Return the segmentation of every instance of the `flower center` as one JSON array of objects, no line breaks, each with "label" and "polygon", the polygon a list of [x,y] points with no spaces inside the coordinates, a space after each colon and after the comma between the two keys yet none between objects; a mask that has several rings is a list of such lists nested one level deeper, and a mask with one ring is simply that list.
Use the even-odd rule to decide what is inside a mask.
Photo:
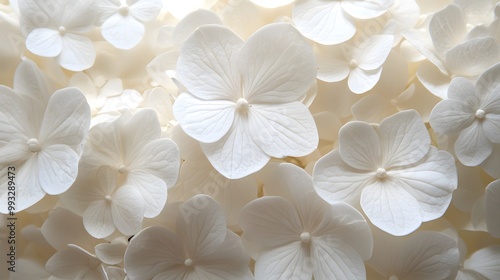
[{"label": "flower center", "polygon": [[480,109],[478,109],[475,114],[476,118],[481,119],[483,119],[484,118],[486,113],[485,112],[484,110]]},{"label": "flower center", "polygon": [[27,141],[27,143],[28,147],[31,152],[36,153],[34,152],[38,152],[42,149],[41,148],[39,141],[35,138],[32,138]]},{"label": "flower center", "polygon": [[245,98],[240,98],[236,103],[238,109],[241,110],[247,110],[250,106],[248,102]]},{"label": "flower center", "polygon": [[300,234],[300,238],[303,243],[309,243],[311,240],[311,236],[309,232],[304,232]]},{"label": "flower center", "polygon": [[184,261],[184,265],[187,267],[191,267],[193,264],[193,263],[192,259],[188,258]]},{"label": "flower center", "polygon": [[111,202],[112,198],[111,195],[107,195],[106,194],[105,199],[107,202]]},{"label": "flower center", "polygon": [[358,63],[356,59],[352,59],[349,63],[349,66],[352,68],[356,68],[358,65]]},{"label": "flower center", "polygon": [[119,8],[119,12],[118,10],[119,14],[121,14],[123,16],[127,16],[129,13],[129,7],[125,5],[123,5]]},{"label": "flower center", "polygon": [[118,170],[117,168],[118,173],[123,174],[127,173],[127,169],[125,165],[121,164],[118,168]]},{"label": "flower center", "polygon": [[383,179],[387,177],[387,171],[383,168],[378,168],[376,172],[376,176],[381,179]]},{"label": "flower center", "polygon": [[64,35],[65,35],[66,31],[66,28],[64,26],[60,26],[59,25],[58,30],[61,36]]}]

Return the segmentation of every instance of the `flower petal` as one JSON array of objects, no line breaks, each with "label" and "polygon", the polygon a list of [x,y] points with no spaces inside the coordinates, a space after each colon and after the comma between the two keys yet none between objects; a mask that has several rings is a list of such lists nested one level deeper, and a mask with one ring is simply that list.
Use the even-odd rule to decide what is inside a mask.
[{"label": "flower petal", "polygon": [[374,35],[362,42],[358,48],[354,49],[352,56],[357,62],[360,68],[367,70],[375,70],[383,65],[387,58],[392,48],[394,40],[394,36],[390,35]]},{"label": "flower petal", "polygon": [[456,46],[446,53],[445,63],[447,67],[453,74],[471,77],[477,76],[500,59],[500,49],[494,38],[480,38],[476,39],[472,39]]},{"label": "flower petal", "polygon": [[310,154],[313,150],[317,148],[319,138],[314,120],[307,107],[299,102],[293,102],[274,106],[270,105],[261,105],[255,104],[249,111],[249,130],[253,132],[252,137],[257,145],[267,154],[272,157],[281,158],[288,156],[304,156]]},{"label": "flower petal", "polygon": [[78,165],[79,157],[72,149],[65,145],[52,145],[42,149],[42,151],[38,153],[38,164],[39,172],[38,174],[41,186],[46,193],[53,195],[57,195],[63,193],[74,183],[78,173]]},{"label": "flower petal", "polygon": [[155,176],[145,172],[138,171],[136,172],[130,172],[128,175],[127,180],[124,184],[132,185],[138,189],[144,201],[145,209],[144,217],[149,218],[155,217],[159,214],[165,205],[167,197],[167,187],[165,182],[161,179]]},{"label": "flower petal", "polygon": [[418,113],[413,110],[407,110],[393,115],[383,120],[380,125],[378,132],[383,153],[385,168],[393,167],[413,164],[422,159],[429,151],[431,140],[424,123]]},{"label": "flower petal", "polygon": [[447,99],[447,93],[450,83],[451,79],[449,74],[440,71],[438,67],[428,61],[423,61],[420,65],[417,72],[417,77],[427,90],[428,90],[433,94],[442,99]]},{"label": "flower petal", "polygon": [[180,213],[177,217],[176,224],[176,232],[181,236],[188,255],[194,258],[203,258],[215,252],[225,239],[226,230],[226,224],[224,211],[221,205],[208,195],[199,194],[193,197],[185,202],[179,209]]},{"label": "flower petal", "polygon": [[79,89],[75,88],[65,88],[55,92],[49,100],[42,125],[40,131],[40,140],[45,145],[59,144],[70,145],[77,147],[83,143],[87,135],[90,124],[91,115],[90,114],[90,108],[85,97]]},{"label": "flower petal", "polygon": [[50,273],[52,277],[56,277],[62,279],[90,279],[103,280],[107,279],[106,274],[101,265],[101,262],[94,256],[80,247],[69,243],[69,246],[53,255],[47,262],[45,266],[46,270]]},{"label": "flower petal", "polygon": [[483,122],[483,127],[485,135],[489,141],[490,141],[497,144],[500,143],[500,114],[489,113],[491,114],[487,114]]},{"label": "flower petal", "polygon": [[434,47],[439,53],[443,53],[460,43],[467,33],[466,26],[466,22],[463,14],[460,8],[454,4],[450,4],[443,9],[435,13],[432,17],[429,24],[429,32],[433,42]]},{"label": "flower petal", "polygon": [[452,193],[457,187],[457,173],[454,158],[448,153],[444,151],[439,151],[433,146],[428,155],[419,163],[417,163],[411,167],[395,171],[389,171],[387,175],[396,177],[396,181],[400,181],[401,186],[417,200],[420,206],[420,212],[424,222],[436,219],[442,216],[448,207],[452,197]]},{"label": "flower petal", "polygon": [[361,194],[361,206],[366,215],[375,226],[388,233],[397,236],[402,236],[410,233],[414,231],[420,226],[422,219],[418,202],[414,197],[395,182],[391,180],[383,180],[364,188]]},{"label": "flower petal", "polygon": [[203,143],[212,143],[217,141],[227,134],[233,123],[236,106],[235,102],[224,100],[203,100],[189,94],[183,92],[176,100],[173,106],[173,111],[175,116],[183,130],[190,136]]},{"label": "flower petal", "polygon": [[365,70],[359,67],[355,67],[357,68],[352,69],[349,76],[348,80],[348,84],[349,88],[353,93],[360,94],[364,93],[372,89],[378,82],[380,78],[382,71],[382,67],[372,70]]},{"label": "flower petal", "polygon": [[484,127],[483,129],[482,123],[476,120],[468,127],[461,132],[454,146],[455,153],[458,158],[464,165],[469,166],[476,166],[482,163],[487,158],[490,156],[493,150],[493,144],[489,141],[484,132]]},{"label": "flower petal", "polygon": [[146,22],[151,21],[155,19],[159,13],[163,5],[161,0],[128,0],[127,2],[130,6],[130,14],[141,21]]},{"label": "flower petal", "polygon": [[51,29],[45,28],[36,28],[30,32],[26,39],[26,48],[31,52],[37,55],[45,57],[54,57],[60,54],[62,49],[62,39],[59,31]]},{"label": "flower petal", "polygon": [[381,144],[379,136],[373,127],[364,122],[352,121],[342,127],[339,132],[339,153],[343,161],[352,167],[362,170],[373,171],[380,167],[382,158]]},{"label": "flower petal", "polygon": [[83,217],[83,221],[85,228],[90,235],[96,238],[104,238],[110,235],[114,232],[116,228],[113,222],[111,210],[111,206],[104,200],[95,201],[90,204],[84,212]]},{"label": "flower petal", "polygon": [[243,97],[247,99],[251,104],[260,103],[285,103],[302,100],[309,89],[315,80],[317,69],[313,52],[311,47],[291,24],[285,23],[274,23],[261,28],[252,35],[241,49],[239,53],[238,64],[239,70],[242,76],[243,90]]},{"label": "flower petal", "polygon": [[141,194],[135,187],[128,185],[124,185],[117,190],[112,196],[111,213],[114,225],[123,235],[133,235],[140,231],[141,229],[144,212],[144,201],[137,199]]},{"label": "flower petal", "polygon": [[464,262],[464,268],[473,270],[480,273],[484,277],[488,279],[497,279],[500,275],[500,246],[494,245],[479,250],[473,253],[469,259]]},{"label": "flower petal", "polygon": [[498,219],[498,212],[500,209],[500,180],[496,180],[488,185],[486,189],[485,198],[485,217],[488,231],[492,236],[496,237],[500,237],[500,222]]},{"label": "flower petal", "polygon": [[240,76],[236,63],[236,57],[240,48],[243,44],[243,40],[226,27],[214,25],[207,25],[199,28],[185,41],[181,49],[179,58],[177,64],[177,76],[183,85],[196,97],[205,100],[229,100],[235,102],[241,97]]},{"label": "flower petal", "polygon": [[296,1],[293,11],[293,21],[302,34],[315,42],[325,45],[329,45],[338,44],[346,41],[353,37],[356,32],[355,22],[353,18],[344,12],[340,3],[336,1],[332,2],[326,2],[319,0],[303,0],[299,1]]},{"label": "flower petal", "polygon": [[369,185],[373,176],[361,170],[355,169],[344,162],[341,157],[338,150],[334,150],[317,161],[314,167],[313,174],[314,187],[319,196],[328,202],[331,203],[343,201],[352,205],[358,205],[361,193],[361,192],[364,187]]},{"label": "flower petal", "polygon": [[447,99],[449,100],[444,100],[437,104],[432,111],[430,117],[430,123],[433,129],[436,133],[441,134],[451,135],[459,133],[471,125],[475,119],[475,112],[473,112],[471,107],[464,103],[464,102],[452,99]]},{"label": "flower petal", "polygon": [[385,13],[393,4],[395,0],[373,0],[369,1],[342,1],[341,5],[344,10],[349,14],[354,17],[358,19],[368,19],[377,17]]},{"label": "flower petal", "polygon": [[345,60],[340,52],[339,48],[333,47],[328,48],[324,47],[320,48],[316,51],[316,57],[318,65],[318,71],[317,78],[323,81],[328,82],[336,82],[341,81],[348,77],[351,70],[348,63]]},{"label": "flower petal", "polygon": [[255,200],[246,205],[241,211],[240,216],[240,224],[243,230],[243,238],[258,248],[258,251],[265,251],[274,249],[299,240],[303,229],[299,217],[295,208],[288,200],[278,196],[267,196]]},{"label": "flower petal", "polygon": [[124,16],[118,13],[116,13],[110,17],[102,24],[101,29],[101,33],[105,40],[115,47],[119,49],[127,50],[132,48],[136,46],[143,38],[145,30],[144,25],[133,17],[129,15],[130,16]]},{"label": "flower petal", "polygon": [[313,239],[312,254],[315,260],[314,279],[320,280],[337,279],[366,279],[366,274],[363,260],[353,248],[347,244],[342,243],[340,239],[335,240],[333,243],[331,237],[326,236]]},{"label": "flower petal", "polygon": [[96,52],[92,43],[90,39],[81,35],[66,33],[62,40],[63,47],[61,52],[57,58],[58,63],[64,68],[71,71],[81,71],[90,68],[94,63],[96,56]]},{"label": "flower petal", "polygon": [[239,179],[248,175],[256,172],[263,168],[270,158],[254,141],[247,125],[247,121],[238,116],[229,132],[221,139],[214,143],[200,143],[203,151],[215,169],[224,176],[230,179]]},{"label": "flower petal", "polygon": [[299,240],[295,242],[261,253],[255,263],[255,280],[280,279],[311,279],[313,272],[313,264],[309,256],[309,252],[301,244]]}]

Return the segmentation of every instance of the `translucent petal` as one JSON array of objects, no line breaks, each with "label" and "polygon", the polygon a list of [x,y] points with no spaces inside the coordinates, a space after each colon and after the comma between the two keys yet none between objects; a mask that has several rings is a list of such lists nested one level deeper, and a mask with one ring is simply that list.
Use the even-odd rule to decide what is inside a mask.
[{"label": "translucent petal", "polygon": [[143,24],[131,16],[123,16],[117,13],[108,18],[101,26],[101,33],[105,40],[115,47],[119,49],[127,50],[132,48],[136,46],[143,38],[145,29]]},{"label": "translucent petal", "polygon": [[488,231],[492,236],[496,237],[500,237],[500,223],[498,219],[498,212],[500,208],[500,179],[489,184],[486,189],[485,198],[485,217]]},{"label": "translucent petal", "polygon": [[447,99],[447,94],[448,89],[451,80],[450,75],[444,73],[439,70],[435,65],[428,61],[423,61],[420,65],[417,72],[417,77],[427,90],[428,90],[433,94],[442,99]]},{"label": "translucent petal", "polygon": [[374,35],[365,40],[358,48],[353,51],[352,57],[356,60],[359,65],[359,67],[365,70],[374,70],[382,66],[386,60],[392,48],[394,40],[394,36],[390,35]]},{"label": "translucent petal", "polygon": [[106,202],[103,197],[103,200],[93,202],[88,206],[83,215],[83,221],[85,228],[92,237],[99,238],[104,238],[110,235],[114,232],[116,228],[113,221],[111,210],[111,205]]},{"label": "translucent petal", "polygon": [[471,77],[477,76],[500,59],[500,49],[494,38],[480,38],[470,40],[456,46],[446,53],[445,63],[447,67],[453,74]]},{"label": "translucent petal", "polygon": [[[65,145],[60,145],[56,144],[43,148],[41,152],[38,153],[38,166],[39,172],[38,174],[40,185],[46,193],[53,195],[57,195],[62,193],[69,189],[77,177],[79,156],[72,149]],[[33,174],[35,177],[37,174]]]},{"label": "translucent petal", "polygon": [[137,171],[135,172],[130,172],[127,177],[127,180],[125,184],[129,184],[135,186],[140,192],[145,204],[145,210],[144,217],[151,218],[157,216],[161,211],[165,205],[167,197],[167,187],[165,182],[161,179],[155,176],[145,172]]},{"label": "translucent petal", "polygon": [[357,68],[352,69],[348,79],[349,88],[353,93],[360,94],[364,93],[372,89],[376,85],[380,78],[382,72],[382,68],[378,68],[373,70],[364,70],[359,67],[355,67]]},{"label": "translucent petal", "polygon": [[60,54],[62,49],[62,39],[59,31],[51,29],[45,28],[37,28],[30,32],[30,33],[26,39],[26,48],[33,53],[40,56],[49,57],[54,57]]},{"label": "translucent petal", "polygon": [[205,100],[229,100],[235,102],[241,97],[240,75],[236,63],[236,58],[239,50],[243,44],[243,40],[231,31],[225,27],[214,25],[208,25],[199,28],[185,41],[181,49],[179,58],[177,64],[177,76],[183,85],[188,89],[190,93],[199,98]]},{"label": "translucent petal", "polygon": [[348,123],[341,128],[339,132],[339,153],[343,161],[354,168],[366,171],[373,171],[380,167],[382,159],[381,143],[379,137],[379,136],[373,127],[366,123],[354,121]]},{"label": "translucent petal", "polygon": [[201,9],[192,12],[182,19],[175,27],[172,34],[172,38],[173,44],[180,48],[186,39],[199,27],[203,25],[210,24],[215,24],[222,25],[222,22],[218,15],[213,12],[206,10]]},{"label": "translucent petal", "polygon": [[123,185],[111,197],[112,201],[111,212],[113,222],[118,230],[125,235],[133,235],[140,231],[142,226],[142,221],[144,213],[144,201],[137,199],[141,194],[135,187],[128,185]]},{"label": "translucent petal", "polygon": [[393,4],[395,0],[372,0],[368,1],[342,1],[341,6],[347,13],[356,18],[361,19],[368,19],[372,18],[377,17],[385,13]]},{"label": "translucent petal", "polygon": [[450,4],[443,9],[435,13],[432,17],[429,24],[429,31],[435,48],[439,53],[443,53],[460,43],[467,33],[465,19],[460,8],[454,4]]},{"label": "translucent petal", "polygon": [[58,63],[64,68],[71,71],[81,71],[90,68],[94,63],[96,56],[96,52],[93,45],[92,41],[86,37],[70,33],[66,33],[62,41],[62,50],[57,59]]},{"label": "translucent petal", "polygon": [[480,273],[480,274],[488,279],[497,279],[500,275],[500,246],[494,245],[496,246],[490,246],[479,250],[473,253],[469,259],[464,262],[464,267]]},{"label": "translucent petal", "polygon": [[217,141],[226,135],[233,124],[234,120],[234,116],[236,109],[236,102],[225,100],[203,100],[186,93],[182,93],[176,100],[173,106],[173,111],[175,116],[183,130],[190,136],[203,143],[212,143]]},{"label": "translucent petal", "polygon": [[139,20],[144,22],[151,21],[155,19],[159,13],[163,5],[161,0],[147,0],[133,1],[129,0],[127,1],[130,6],[130,15],[131,15]]},{"label": "translucent petal", "polygon": [[468,127],[461,132],[454,146],[455,153],[458,158],[464,165],[469,166],[476,166],[482,163],[486,158],[490,156],[493,150],[493,144],[487,138],[484,132],[484,128],[482,127],[482,123],[476,120]]},{"label": "translucent petal", "polygon": [[307,91],[311,86],[315,80],[317,68],[311,46],[305,41],[301,35],[291,24],[285,23],[276,23],[265,26],[254,33],[247,41],[241,49],[239,53],[238,64],[240,72],[242,76],[243,90],[243,97],[247,99],[251,104],[256,103],[285,103],[294,101],[298,101],[304,98]]},{"label": "translucent petal", "polygon": [[263,252],[256,261],[255,266],[255,280],[278,279],[311,279],[313,272],[313,264],[305,247],[302,247],[300,241],[296,241],[296,242],[285,245],[269,251]]},{"label": "translucent petal", "polygon": [[483,126],[484,132],[488,140],[494,143],[500,143],[500,114],[496,114],[490,113],[491,114],[487,114],[483,122]]}]

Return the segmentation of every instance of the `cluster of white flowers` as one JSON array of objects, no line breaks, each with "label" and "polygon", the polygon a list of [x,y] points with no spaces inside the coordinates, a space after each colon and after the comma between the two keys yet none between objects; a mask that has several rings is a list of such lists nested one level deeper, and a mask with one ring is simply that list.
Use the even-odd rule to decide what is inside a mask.
[{"label": "cluster of white flowers", "polygon": [[500,279],[500,11],[500,0],[50,0],[0,0],[0,131],[0,279],[177,280],[369,279],[460,280]]}]

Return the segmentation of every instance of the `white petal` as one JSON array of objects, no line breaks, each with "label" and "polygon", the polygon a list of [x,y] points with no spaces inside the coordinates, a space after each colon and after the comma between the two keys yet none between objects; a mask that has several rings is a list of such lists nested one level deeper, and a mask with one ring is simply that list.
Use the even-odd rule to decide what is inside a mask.
[{"label": "white petal", "polygon": [[496,246],[490,246],[474,252],[470,258],[464,262],[464,268],[479,272],[480,274],[488,279],[497,279],[500,275],[500,246],[494,245]]},{"label": "white petal", "polygon": [[124,185],[117,190],[112,196],[112,200],[111,213],[113,222],[118,230],[125,235],[133,235],[140,231],[142,225],[142,221],[144,213],[144,201],[137,199],[141,194],[135,187],[128,185]]},{"label": "white petal", "polygon": [[329,237],[325,236],[326,237],[316,238],[313,241],[312,250],[312,254],[315,260],[314,279],[320,280],[337,279],[366,279],[366,274],[363,260],[355,250],[351,246],[344,244],[339,240],[335,243],[330,242]]},{"label": "white petal", "polygon": [[326,2],[318,0],[306,1],[308,0],[302,0],[295,3],[293,11],[293,21],[302,34],[314,41],[324,45],[329,45],[338,44],[346,41],[353,37],[356,32],[355,22],[353,18],[344,12],[341,6],[341,4],[336,1],[332,2]]},{"label": "white petal", "polygon": [[491,93],[497,91],[500,85],[500,81],[498,78],[500,70],[500,64],[496,62],[496,64],[489,68],[484,71],[478,79],[476,83],[476,89],[478,93],[484,96],[492,97],[499,96]]},{"label": "white petal", "polygon": [[81,71],[90,68],[94,63],[96,56],[96,52],[93,45],[91,40],[84,36],[68,33],[63,36],[62,44],[63,44],[61,53],[57,56],[57,60],[60,65],[64,68],[71,71]]},{"label": "white petal", "polygon": [[499,114],[489,113],[491,114],[487,114],[483,122],[483,126],[484,132],[488,140],[494,143],[500,143],[500,114]]},{"label": "white petal", "polygon": [[334,47],[332,48],[322,48],[317,51],[316,55],[318,66],[318,71],[317,78],[323,81],[328,82],[337,82],[345,79],[349,74],[351,70],[348,63],[336,52],[339,52],[338,48]]},{"label": "white petal", "polygon": [[496,168],[500,165],[500,145],[498,144],[494,144],[492,154],[481,164],[481,168],[492,177],[496,179],[500,179],[500,169]]},{"label": "white petal", "polygon": [[429,31],[435,48],[439,53],[443,53],[460,43],[467,33],[465,19],[460,8],[454,4],[450,4],[443,9],[437,12],[433,15],[429,24]]},{"label": "white petal", "polygon": [[[75,245],[69,246],[53,255],[47,262],[45,268],[51,275],[61,279],[84,279],[90,279],[103,280],[107,279],[106,275],[101,266],[101,262],[97,258],[78,246]],[[89,278],[85,278],[85,274],[89,276]]]},{"label": "white petal", "polygon": [[159,13],[163,5],[161,0],[141,0],[137,1],[133,0],[126,1],[130,4],[133,3],[130,7],[130,14],[141,21],[145,22],[154,20]]},{"label": "white petal", "polygon": [[[15,143],[25,145],[30,135],[35,135],[39,127],[38,125],[42,120],[35,121],[32,117],[43,119],[43,110],[45,109],[42,105],[38,105],[37,101],[29,97],[15,93],[11,89],[4,86],[0,86],[0,141],[2,146],[10,143],[14,144]],[[21,112],[25,112],[29,107],[33,108],[33,116],[29,116]]]},{"label": "white petal", "polygon": [[390,35],[374,35],[365,40],[358,48],[354,50],[352,56],[357,62],[360,68],[367,70],[375,70],[383,65],[387,58],[392,48],[394,40],[394,36]]},{"label": "white petal", "polygon": [[500,209],[500,179],[489,184],[486,189],[485,198],[485,217],[488,231],[492,236],[496,237],[500,237],[500,222],[498,218],[498,214]]},{"label": "white petal", "polygon": [[207,10],[200,9],[192,12],[182,19],[175,27],[172,34],[172,40],[174,45],[180,48],[186,39],[199,27],[203,25],[209,24],[213,24],[222,25],[222,22],[218,15],[211,11]]},{"label": "white petal", "polygon": [[316,126],[314,120],[307,107],[299,102],[293,102],[274,106],[254,104],[249,111],[249,130],[255,132],[251,135],[255,142],[264,152],[270,156],[280,158],[288,156],[304,156],[309,154],[317,148],[319,139]]},{"label": "white petal", "polygon": [[353,92],[357,94],[365,93],[370,90],[376,85],[380,78],[382,71],[382,67],[372,70],[364,70],[359,67],[355,67],[357,68],[352,69],[350,74],[348,80],[349,89]]},{"label": "white petal", "polygon": [[430,146],[430,137],[423,121],[418,113],[413,110],[407,110],[396,114],[383,120],[379,127],[380,143],[381,143],[384,159],[384,163],[386,167],[393,167],[413,164],[422,159],[428,153]]},{"label": "white petal", "polygon": [[104,22],[101,27],[101,33],[105,40],[115,47],[119,49],[123,49],[127,50],[132,48],[136,46],[143,38],[145,29],[143,24],[131,16],[123,16],[118,13],[113,15]]},{"label": "white petal", "polygon": [[157,115],[152,109],[143,109],[134,114],[133,116],[124,123],[121,132],[121,144],[130,160],[138,156],[137,154],[141,149],[143,147],[152,141],[161,137],[161,129]]},{"label": "white petal", "polygon": [[240,96],[241,89],[240,84],[240,75],[236,63],[236,57],[240,48],[243,44],[243,40],[230,30],[224,27],[215,25],[207,25],[197,29],[183,44],[177,64],[177,76],[181,82],[192,94],[201,99],[208,100],[233,100],[235,103]]},{"label": "white petal", "polygon": [[367,187],[362,191],[361,198],[361,206],[366,215],[375,226],[388,233],[397,236],[402,236],[410,233],[414,231],[420,226],[422,219],[420,212],[420,207],[417,200],[409,193],[394,182],[389,179],[384,181],[380,181]]},{"label": "white petal", "polygon": [[339,132],[339,152],[343,161],[352,167],[357,169],[371,171],[375,170],[380,166],[382,158],[381,144],[380,141],[379,136],[373,127],[366,123],[354,121],[348,123],[341,128]]},{"label": "white petal", "polygon": [[26,39],[26,48],[33,53],[40,56],[49,57],[54,57],[60,54],[62,47],[62,39],[59,31],[45,28],[37,28],[30,32],[30,33]]},{"label": "white petal", "polygon": [[205,100],[199,99],[187,93],[182,93],[176,100],[173,106],[173,111],[176,118],[184,131],[190,136],[203,143],[212,143],[217,141],[227,134],[233,123],[236,106],[235,102],[224,100]]},{"label": "white petal", "polygon": [[307,91],[311,86],[315,80],[317,69],[313,52],[311,47],[291,24],[285,23],[274,23],[266,26],[260,29],[251,36],[239,52],[238,64],[240,72],[242,76],[243,90],[243,97],[247,99],[250,103],[282,103],[298,101],[304,98]]},{"label": "white petal", "polygon": [[370,184],[373,175],[368,174],[364,171],[353,168],[345,163],[341,158],[338,150],[334,150],[318,160],[314,167],[313,175],[314,187],[319,196],[328,202],[331,203],[342,201],[346,202],[352,205],[356,205],[359,201],[362,189]]},{"label": "white petal", "polygon": [[214,143],[201,143],[202,150],[217,171],[229,179],[238,179],[254,173],[263,168],[270,158],[254,141],[248,127],[247,121],[242,119],[242,117],[237,117],[233,126],[227,134],[221,139]]},{"label": "white petal", "polygon": [[182,238],[188,255],[194,258],[202,258],[215,252],[225,239],[226,228],[226,224],[224,212],[222,206],[209,196],[201,194],[193,197],[185,202],[179,210],[181,214],[177,216],[176,227],[176,231]]},{"label": "white petal", "polygon": [[293,0],[270,0],[272,1],[266,0],[251,0],[251,2],[259,6],[266,8],[276,8],[284,6],[289,4],[293,2]]},{"label": "white petal", "polygon": [[99,238],[104,238],[110,235],[114,232],[116,228],[113,221],[111,210],[111,205],[104,200],[100,200],[91,203],[84,212],[83,217],[83,221],[85,228],[92,237]]},{"label": "white petal", "polygon": [[297,212],[293,205],[287,200],[281,197],[274,196],[260,198],[253,201],[246,205],[242,210],[240,216],[240,224],[243,230],[243,237],[260,251],[269,250],[300,240],[300,235],[303,229]]},{"label": "white petal", "polygon": [[38,155],[38,164],[39,172],[38,174],[41,186],[46,193],[53,195],[57,195],[66,191],[73,183],[77,177],[79,156],[70,148],[65,145],[52,145],[43,149]]},{"label": "white petal", "polygon": [[101,243],[95,246],[95,252],[98,259],[107,264],[112,265],[117,265],[123,261],[125,251],[128,245],[127,239],[124,237],[116,239],[110,243]]},{"label": "white petal", "polygon": [[453,190],[457,188],[457,173],[454,158],[448,153],[444,151],[439,151],[433,147],[428,155],[419,163],[417,163],[411,167],[396,171],[389,171],[388,175],[396,177],[396,181],[403,181],[399,184],[417,200],[420,206],[423,221],[427,221],[436,219],[442,216],[448,207],[451,200]]},{"label": "white petal", "polygon": [[65,88],[55,92],[51,97],[47,105],[42,125],[40,131],[40,139],[44,145],[61,144],[78,146],[83,143],[87,135],[90,124],[91,115],[90,114],[90,108],[85,97],[79,89],[75,88]]},{"label": "white petal", "polygon": [[453,74],[473,77],[482,73],[484,70],[492,65],[500,59],[500,49],[494,38],[480,38],[470,40],[456,46],[447,52],[445,60],[447,67]]},{"label": "white petal", "polygon": [[440,71],[438,67],[428,61],[423,61],[420,65],[417,72],[417,77],[427,90],[428,90],[433,94],[442,99],[447,99],[447,94],[448,88],[450,84],[451,79],[449,75],[444,73]]},{"label": "white petal", "polygon": [[458,134],[463,130],[470,126],[475,119],[475,113],[469,105],[464,103],[464,102],[452,99],[447,99],[449,100],[444,100],[437,104],[432,111],[430,117],[430,123],[433,129],[436,133],[449,135],[452,134]]},{"label": "white petal", "polygon": [[98,25],[99,26],[107,19],[118,12],[121,5],[120,0],[103,0],[96,3],[99,5],[97,5],[99,12],[100,15]]},{"label": "white petal", "polygon": [[[152,279],[157,275],[163,272],[173,272],[175,266],[182,265],[186,257],[182,242],[175,233],[168,229],[155,226],[145,229],[133,237],[125,253],[124,260],[124,265],[128,276],[132,279]],[[176,279],[174,278],[165,278],[168,279]]]},{"label": "white petal", "polygon": [[144,201],[145,209],[144,217],[151,218],[157,216],[161,211],[165,205],[167,197],[167,187],[165,182],[161,179],[153,175],[143,172],[139,171],[129,173],[127,179],[126,184],[132,185],[138,189]]},{"label": "white petal", "polygon": [[35,100],[41,105],[46,105],[53,91],[49,89],[46,79],[46,77],[33,61],[25,60],[20,63],[16,69],[13,85],[13,89],[18,93],[26,94]]},{"label": "white petal", "polygon": [[303,279],[311,279],[313,272],[313,264],[305,247],[302,247],[300,241],[297,241],[260,254],[255,264],[255,280],[282,279],[298,280]]},{"label": "white petal", "polygon": [[385,13],[393,4],[395,0],[371,0],[369,1],[342,1],[341,5],[344,10],[349,14],[354,17],[360,19],[368,19],[372,18],[377,17]]},{"label": "white petal", "polygon": [[469,166],[476,166],[482,163],[487,157],[491,155],[493,148],[493,144],[487,138],[484,132],[484,128],[482,127],[482,123],[476,120],[468,127],[461,132],[454,146],[455,153],[458,158],[464,165]]}]

